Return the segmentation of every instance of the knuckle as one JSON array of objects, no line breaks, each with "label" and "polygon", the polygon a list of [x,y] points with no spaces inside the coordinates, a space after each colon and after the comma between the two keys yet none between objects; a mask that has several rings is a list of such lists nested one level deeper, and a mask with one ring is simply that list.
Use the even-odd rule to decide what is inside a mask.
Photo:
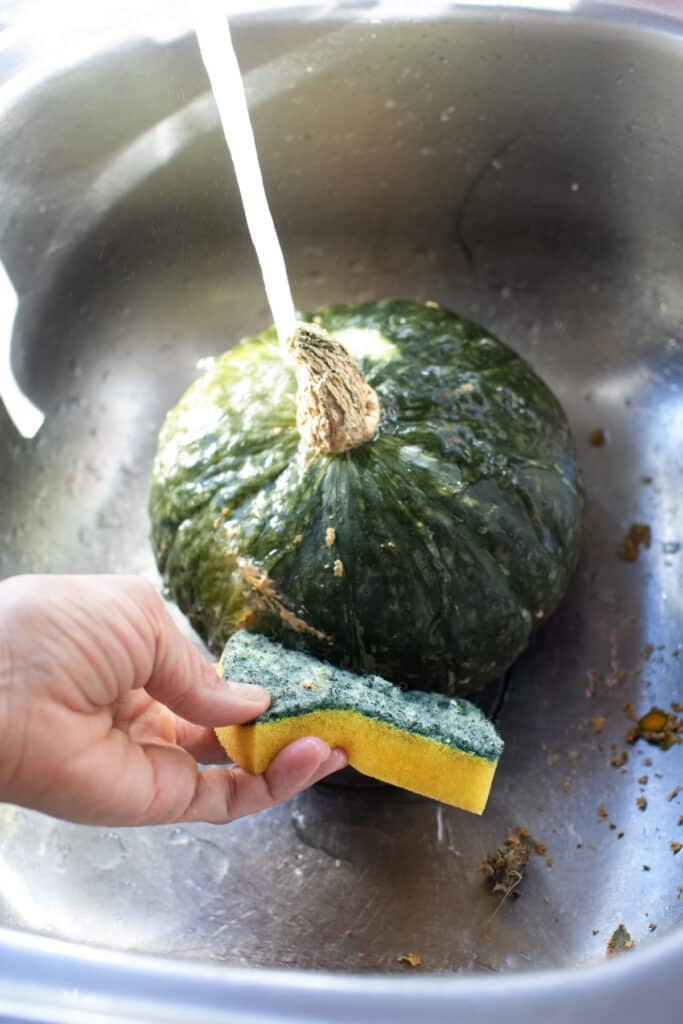
[{"label": "knuckle", "polygon": [[277,775],[268,769],[263,776],[264,784],[269,805],[273,805],[280,802],[290,795],[287,786],[279,784]]},{"label": "knuckle", "polygon": [[229,821],[234,819],[238,815],[239,797],[239,777],[237,773],[234,769],[230,769],[225,772],[225,818]]},{"label": "knuckle", "polygon": [[163,603],[157,589],[150,581],[138,576],[131,575],[122,577],[122,582],[132,597],[136,598],[140,603],[156,611],[160,606],[163,607]]},{"label": "knuckle", "polygon": [[193,683],[189,683],[180,686],[173,692],[164,696],[164,704],[173,712],[184,718],[183,709],[188,707],[192,700],[194,692],[194,687]]}]

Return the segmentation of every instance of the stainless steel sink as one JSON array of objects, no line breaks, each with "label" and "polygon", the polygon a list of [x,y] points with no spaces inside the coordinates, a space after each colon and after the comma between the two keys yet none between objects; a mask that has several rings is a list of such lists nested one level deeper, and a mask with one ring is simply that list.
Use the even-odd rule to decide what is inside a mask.
[{"label": "stainless steel sink", "polygon": [[[640,711],[681,699],[683,659],[683,13],[569,3],[555,13],[428,4],[415,19],[381,4],[329,4],[238,16],[233,24],[270,196],[299,306],[395,295],[437,300],[483,322],[527,356],[560,396],[573,422],[587,485],[586,537],[581,565],[565,603],[511,672],[498,720],[507,748],[483,819],[389,789],[327,784],[278,809],[231,825],[105,830],[68,825],[10,806],[0,812],[0,1020],[192,1019],[279,1020],[456,1020],[561,1021],[644,1021],[654,996],[661,1019],[676,1019],[675,985],[683,963],[683,870],[669,843],[683,839],[683,796],[668,797],[683,780],[683,748],[627,747],[625,703]],[[25,437],[0,406],[0,573],[126,571],[157,579],[148,539],[147,482],[158,429],[165,412],[196,374],[198,362],[268,324],[267,308],[208,86],[181,5],[166,4],[130,20],[78,31],[60,7],[60,36],[13,28],[0,52],[0,259],[19,301],[15,319],[0,305],[0,355],[9,341],[16,384],[46,418],[36,437]],[[537,857],[517,898],[502,905],[484,886],[479,863],[513,825],[525,825],[547,845],[550,862]],[[620,540],[633,521],[650,524],[653,544],[632,564],[616,557]],[[607,939],[623,921],[638,947],[604,966]],[[413,972],[396,958],[418,952],[424,965]],[[587,436],[603,427],[607,446],[592,447]]]}]

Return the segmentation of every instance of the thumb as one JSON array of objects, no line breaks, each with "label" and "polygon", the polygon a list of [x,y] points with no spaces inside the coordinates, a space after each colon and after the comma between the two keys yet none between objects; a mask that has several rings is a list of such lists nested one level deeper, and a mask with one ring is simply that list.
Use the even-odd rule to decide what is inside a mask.
[{"label": "thumb", "polygon": [[178,631],[160,598],[155,614],[157,639],[153,665],[145,687],[150,695],[182,718],[199,725],[212,727],[231,724],[241,724],[252,720],[268,708],[271,697],[263,687],[225,681],[218,673],[215,666],[202,657],[193,645]]}]

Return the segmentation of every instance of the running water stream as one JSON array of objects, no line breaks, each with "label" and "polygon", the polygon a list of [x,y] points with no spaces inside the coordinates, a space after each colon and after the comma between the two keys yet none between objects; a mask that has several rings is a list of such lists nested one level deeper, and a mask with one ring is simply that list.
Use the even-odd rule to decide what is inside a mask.
[{"label": "running water stream", "polygon": [[267,200],[242,78],[225,12],[221,4],[209,2],[202,4],[195,23],[197,39],[218,109],[222,127],[232,160],[249,230],[259,263],[269,304],[280,342],[284,346],[294,330],[296,315],[283,254]]}]

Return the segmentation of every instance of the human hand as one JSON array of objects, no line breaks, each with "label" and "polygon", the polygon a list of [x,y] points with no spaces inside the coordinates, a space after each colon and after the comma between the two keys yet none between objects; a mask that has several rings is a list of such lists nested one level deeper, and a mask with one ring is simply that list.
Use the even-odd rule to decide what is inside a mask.
[{"label": "human hand", "polygon": [[136,825],[196,821],[224,823],[280,802],[347,764],[344,753],[313,737],[297,740],[279,753],[263,776],[252,776],[238,768],[209,768],[200,772],[197,761],[215,764],[227,760],[211,727],[249,722],[269,706],[269,695],[260,687],[226,683],[176,628],[155,589],[141,578],[103,576],[22,576],[0,582],[0,799],[78,822],[111,825]]}]

